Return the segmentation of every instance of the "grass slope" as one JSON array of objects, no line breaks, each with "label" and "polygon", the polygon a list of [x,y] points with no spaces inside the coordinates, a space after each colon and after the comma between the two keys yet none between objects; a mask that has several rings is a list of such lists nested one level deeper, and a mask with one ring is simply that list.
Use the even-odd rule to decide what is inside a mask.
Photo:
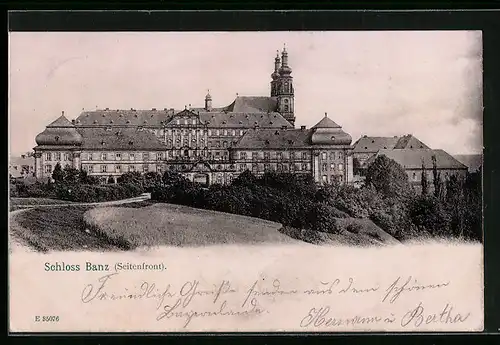
[{"label": "grass slope", "polygon": [[10,198],[10,211],[26,208],[24,207],[28,206],[47,205],[62,204],[69,204],[73,202],[68,201],[55,199],[45,198],[40,198],[28,197],[26,198]]},{"label": "grass slope", "polygon": [[84,231],[83,214],[91,207],[87,206],[72,206],[68,207],[44,208],[37,208],[21,211],[21,213],[11,216],[10,221],[10,229],[12,236],[20,242],[29,246],[38,251],[46,252],[53,250],[70,250],[74,251],[83,250],[107,250],[120,249],[119,247],[103,238],[99,238]]},{"label": "grass slope", "polygon": [[193,208],[185,206],[159,203],[151,206],[140,208],[107,207],[92,209],[85,213],[84,220],[88,227],[99,236],[106,237],[116,244],[130,248],[145,246],[167,245],[172,246],[198,246],[224,244],[292,243],[297,241],[277,231],[281,228],[281,224],[251,217]]}]

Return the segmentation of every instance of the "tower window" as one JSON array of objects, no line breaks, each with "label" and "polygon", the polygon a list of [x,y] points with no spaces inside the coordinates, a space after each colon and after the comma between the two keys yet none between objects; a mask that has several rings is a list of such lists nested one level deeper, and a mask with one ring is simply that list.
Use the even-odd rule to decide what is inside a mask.
[{"label": "tower window", "polygon": [[289,100],[288,99],[284,99],[284,103],[288,104],[289,102]]},{"label": "tower window", "polygon": [[289,111],[289,106],[287,105],[284,106],[284,111],[287,112]]}]

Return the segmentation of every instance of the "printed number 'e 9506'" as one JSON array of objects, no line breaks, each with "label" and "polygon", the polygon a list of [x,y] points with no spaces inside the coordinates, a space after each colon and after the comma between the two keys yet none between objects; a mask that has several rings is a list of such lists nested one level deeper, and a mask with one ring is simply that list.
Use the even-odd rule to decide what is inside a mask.
[{"label": "printed number 'e 9506'", "polygon": [[37,316],[39,315],[35,316],[35,322],[58,322],[59,320],[59,316]]}]

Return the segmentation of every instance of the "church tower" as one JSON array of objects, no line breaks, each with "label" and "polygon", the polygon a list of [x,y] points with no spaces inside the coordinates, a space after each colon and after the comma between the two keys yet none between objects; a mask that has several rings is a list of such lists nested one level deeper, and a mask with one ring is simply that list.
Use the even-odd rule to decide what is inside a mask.
[{"label": "church tower", "polygon": [[285,47],[283,49],[280,60],[279,53],[275,59],[275,70],[271,76],[273,80],[271,82],[271,97],[276,97],[278,105],[278,110],[293,126],[295,121],[294,108],[294,98],[293,77],[291,76],[292,70],[288,65],[288,54]]}]

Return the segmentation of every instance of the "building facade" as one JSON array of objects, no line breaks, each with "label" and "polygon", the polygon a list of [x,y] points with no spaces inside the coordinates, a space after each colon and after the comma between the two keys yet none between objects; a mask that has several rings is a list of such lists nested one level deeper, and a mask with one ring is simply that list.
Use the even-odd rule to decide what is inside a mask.
[{"label": "building facade", "polygon": [[268,171],[289,172],[312,175],[320,185],[334,182],[349,183],[353,176],[351,136],[326,115],[312,128],[295,129],[294,92],[292,70],[288,64],[288,54],[285,49],[275,58],[271,84],[270,97],[239,96],[228,106],[217,108],[213,106],[211,93],[206,94],[203,107],[198,108],[187,106],[182,111],[170,108],[145,110],[113,110],[107,109],[82,112],[75,120],[69,121],[63,114],[36,137],[35,158],[35,173],[38,178],[49,177],[58,161],[63,167],[67,165],[83,170],[106,181],[110,176],[116,177],[131,171],[163,173],[168,170],[181,173],[191,180],[205,184],[227,184],[245,170],[249,170],[258,175]]}]

